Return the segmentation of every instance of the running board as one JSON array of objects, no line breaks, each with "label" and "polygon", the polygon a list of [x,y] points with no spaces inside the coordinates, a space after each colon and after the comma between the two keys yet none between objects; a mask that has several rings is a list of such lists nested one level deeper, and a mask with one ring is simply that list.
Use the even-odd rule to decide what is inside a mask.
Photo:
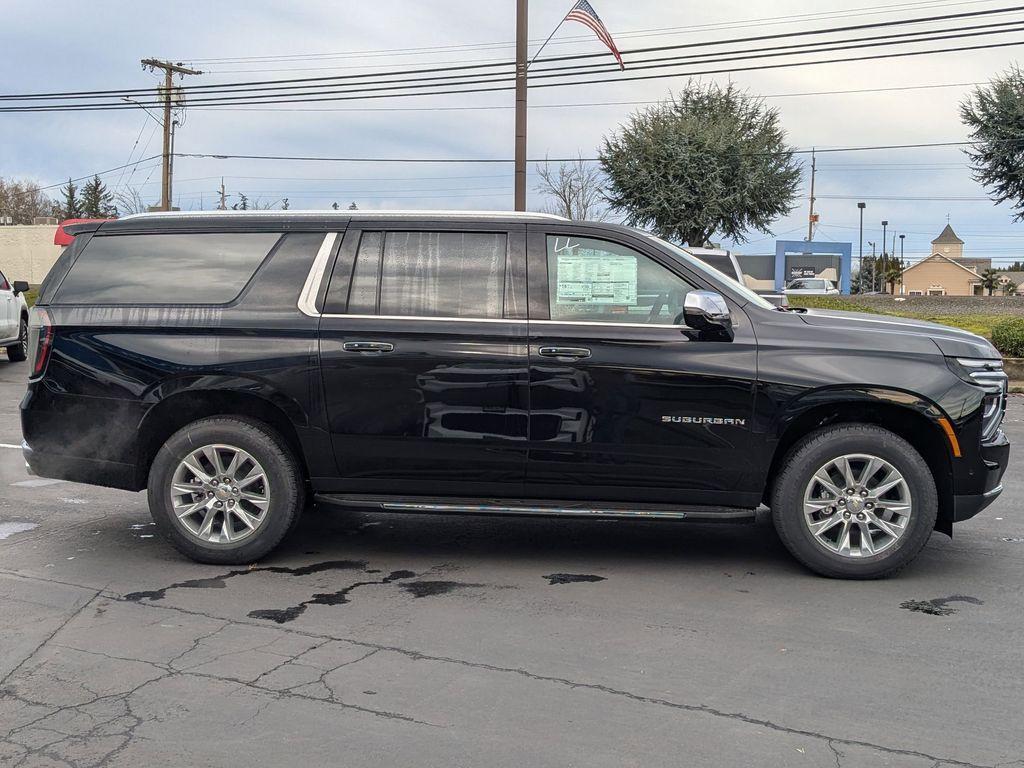
[{"label": "running board", "polygon": [[315,501],[326,504],[349,507],[374,507],[383,511],[420,514],[459,514],[574,517],[616,519],[663,519],[674,520],[746,522],[755,519],[755,509],[702,505],[632,504],[613,502],[588,502],[522,499],[494,499],[447,497],[387,496],[367,494],[315,494]]}]

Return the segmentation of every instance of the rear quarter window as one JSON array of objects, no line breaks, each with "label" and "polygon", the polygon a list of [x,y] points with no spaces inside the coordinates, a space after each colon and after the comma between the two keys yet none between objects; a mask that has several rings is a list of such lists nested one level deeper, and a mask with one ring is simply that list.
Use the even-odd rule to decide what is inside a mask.
[{"label": "rear quarter window", "polygon": [[275,233],[205,233],[201,234],[162,234],[93,236],[57,289],[53,302],[59,304],[222,304],[235,300],[282,235]]}]

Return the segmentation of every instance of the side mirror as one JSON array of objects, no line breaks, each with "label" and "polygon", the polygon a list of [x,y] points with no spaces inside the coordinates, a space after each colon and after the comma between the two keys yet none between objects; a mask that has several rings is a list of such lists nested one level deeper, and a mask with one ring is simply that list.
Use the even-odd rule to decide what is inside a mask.
[{"label": "side mirror", "polygon": [[684,302],[683,318],[686,325],[691,328],[701,331],[719,331],[731,335],[732,327],[730,311],[725,299],[719,293],[712,291],[699,290],[687,293]]},{"label": "side mirror", "polygon": [[15,296],[26,293],[30,290],[30,284],[26,281],[21,281],[17,280],[12,283],[13,291]]}]

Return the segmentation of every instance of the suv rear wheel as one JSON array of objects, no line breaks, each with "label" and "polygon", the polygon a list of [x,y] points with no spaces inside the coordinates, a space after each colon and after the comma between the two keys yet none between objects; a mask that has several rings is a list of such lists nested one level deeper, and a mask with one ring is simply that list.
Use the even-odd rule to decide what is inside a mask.
[{"label": "suv rear wheel", "polygon": [[831,577],[857,579],[883,578],[895,574],[918,554],[929,538],[937,517],[937,494],[931,470],[916,450],[901,437],[878,426],[863,424],[844,424],[817,430],[796,444],[785,459],[771,498],[773,522],[783,543],[798,560],[817,573]]},{"label": "suv rear wheel", "polygon": [[179,551],[198,562],[224,564],[246,564],[257,560],[275,548],[296,522],[304,504],[304,483],[297,461],[285,442],[274,430],[260,422],[230,417],[215,417],[194,422],[172,435],[157,453],[150,470],[148,492],[150,511],[159,529]]},{"label": "suv rear wheel", "polygon": [[18,341],[14,344],[6,347],[7,356],[10,362],[22,362],[26,360],[28,355],[28,329],[26,321],[23,317],[20,322]]}]

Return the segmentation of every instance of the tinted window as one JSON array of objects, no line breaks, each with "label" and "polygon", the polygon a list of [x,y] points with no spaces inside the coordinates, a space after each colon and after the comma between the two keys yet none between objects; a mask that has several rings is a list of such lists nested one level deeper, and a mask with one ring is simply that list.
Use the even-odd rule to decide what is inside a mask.
[{"label": "tinted window", "polygon": [[0,271],[0,290],[10,290],[10,286],[5,276]]},{"label": "tinted window", "polygon": [[[506,234],[439,232],[388,232],[383,236],[377,304],[380,315],[442,317],[501,318],[503,313],[507,241]],[[369,244],[365,250],[361,242],[354,273],[352,298],[357,288],[363,312],[368,303],[365,299],[365,282],[372,271],[372,263],[377,257]],[[363,267],[360,263],[366,257],[369,266]],[[350,313],[358,313],[353,303]]]},{"label": "tinted window", "polygon": [[547,238],[550,318],[556,320],[619,323],[641,323],[672,324],[682,312],[685,295],[695,287],[650,258],[627,247],[607,241],[551,235]]},{"label": "tinted window", "polygon": [[377,310],[378,293],[377,289],[380,274],[381,254],[384,234],[377,232],[368,232],[361,235],[349,296],[348,314],[375,314]]},{"label": "tinted window", "polygon": [[229,302],[236,298],[279,238],[275,233],[213,233],[209,234],[175,234],[94,236],[75,261],[70,271],[58,288],[54,301],[63,303],[130,304],[219,304]]}]

